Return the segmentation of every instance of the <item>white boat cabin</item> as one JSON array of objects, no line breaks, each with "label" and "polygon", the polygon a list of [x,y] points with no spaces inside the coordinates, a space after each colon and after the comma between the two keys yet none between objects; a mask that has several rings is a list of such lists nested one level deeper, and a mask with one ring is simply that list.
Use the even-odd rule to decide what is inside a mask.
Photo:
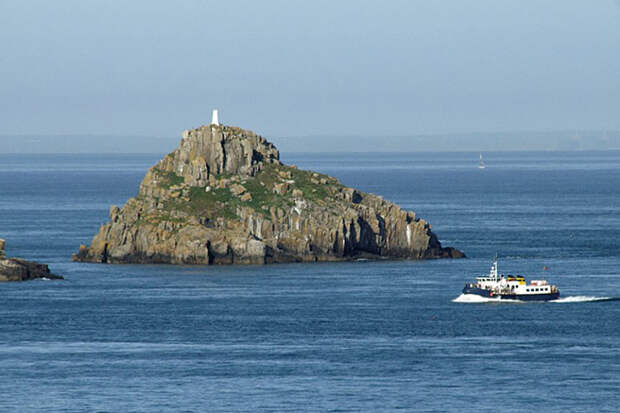
[{"label": "white boat cabin", "polygon": [[503,294],[533,295],[538,294],[550,294],[557,291],[557,287],[548,284],[547,280],[534,280],[528,285],[524,277],[519,275],[514,276],[512,275],[505,276],[498,273],[498,262],[496,258],[488,276],[476,277],[477,285],[480,288],[490,290],[496,293]]}]

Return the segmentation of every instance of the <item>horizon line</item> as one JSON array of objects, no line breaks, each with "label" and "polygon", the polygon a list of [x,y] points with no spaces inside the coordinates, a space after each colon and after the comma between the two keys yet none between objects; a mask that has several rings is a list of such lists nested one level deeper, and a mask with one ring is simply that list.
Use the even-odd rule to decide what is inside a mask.
[{"label": "horizon line", "polygon": [[[446,154],[446,153],[459,154],[482,153],[515,153],[556,153],[554,152],[564,153],[568,152],[595,153],[615,152],[620,151],[620,147],[616,148],[602,149],[564,149],[560,150],[554,149],[510,150],[512,149],[500,150],[470,150],[466,151],[460,150],[430,150],[408,151],[379,151],[375,150],[361,151],[288,151],[284,154],[332,154],[336,155],[345,154],[366,154],[370,153],[393,154],[439,153]],[[160,155],[164,152],[114,152],[104,151],[102,152],[0,152],[0,156],[13,155]]]},{"label": "horizon line", "polygon": [[[274,138],[299,138],[322,137],[331,137],[336,136],[348,138],[365,137],[392,137],[396,138],[405,137],[427,137],[453,135],[475,135],[531,133],[585,133],[589,132],[620,133],[620,128],[567,128],[559,129],[528,129],[498,130],[494,131],[490,130],[447,132],[421,132],[409,134],[390,133],[380,134],[344,134],[335,132],[297,135],[289,135],[281,134],[273,135]],[[173,136],[166,136],[151,134],[135,134],[131,133],[123,134],[87,133],[76,132],[66,133],[43,133],[30,132],[26,133],[0,133],[0,137],[124,137],[166,139],[171,139]],[[232,125],[224,125],[245,129],[241,127]]]}]

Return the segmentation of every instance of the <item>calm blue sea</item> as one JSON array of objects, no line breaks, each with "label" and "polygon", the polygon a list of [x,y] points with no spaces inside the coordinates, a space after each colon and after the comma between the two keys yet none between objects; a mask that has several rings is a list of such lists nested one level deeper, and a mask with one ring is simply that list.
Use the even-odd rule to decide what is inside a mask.
[{"label": "calm blue sea", "polygon": [[[332,263],[237,267],[194,267],[80,264],[70,262],[71,254],[90,239],[106,219],[110,204],[122,204],[135,193],[145,173],[162,155],[0,155],[0,236],[8,241],[8,254],[46,262],[67,280],[0,284],[0,412],[190,412],[325,411],[340,412],[445,411],[514,412],[619,411],[620,381],[620,152],[568,153],[485,153],[486,170],[477,169],[478,153],[288,155],[283,161],[337,176],[344,183],[395,201],[430,221],[443,243],[464,250],[470,258],[461,260]],[[459,302],[460,290],[474,276],[487,273],[496,252],[500,254],[500,271],[546,278],[559,285],[563,299],[558,303],[499,304]]]}]

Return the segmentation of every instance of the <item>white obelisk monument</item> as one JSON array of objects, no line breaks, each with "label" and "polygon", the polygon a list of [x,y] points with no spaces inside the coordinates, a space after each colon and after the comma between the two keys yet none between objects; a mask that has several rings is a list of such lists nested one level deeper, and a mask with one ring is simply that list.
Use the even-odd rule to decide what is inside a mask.
[{"label": "white obelisk monument", "polygon": [[212,120],[211,124],[214,125],[218,126],[220,125],[219,118],[219,114],[218,109],[214,109],[212,113]]}]

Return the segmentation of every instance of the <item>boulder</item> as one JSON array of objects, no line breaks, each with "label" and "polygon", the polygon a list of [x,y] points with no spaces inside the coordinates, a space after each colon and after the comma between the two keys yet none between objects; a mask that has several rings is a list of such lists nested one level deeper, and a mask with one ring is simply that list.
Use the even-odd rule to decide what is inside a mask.
[{"label": "boulder", "polygon": [[284,195],[287,193],[289,186],[290,185],[286,182],[281,183],[275,184],[273,188],[273,192],[280,195]]},{"label": "boulder", "polygon": [[232,184],[229,189],[233,195],[238,196],[246,192],[246,188],[244,186],[234,183],[236,184]]}]

